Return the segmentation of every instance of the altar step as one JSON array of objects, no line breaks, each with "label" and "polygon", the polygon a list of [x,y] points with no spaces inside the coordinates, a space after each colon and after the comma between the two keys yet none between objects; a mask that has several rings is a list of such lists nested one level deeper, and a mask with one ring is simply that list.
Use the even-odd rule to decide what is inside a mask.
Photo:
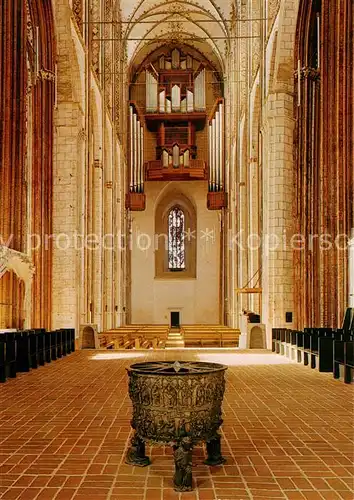
[{"label": "altar step", "polygon": [[181,329],[174,328],[170,328],[168,332],[168,334],[166,342],[166,348],[184,348],[185,344],[184,343],[184,339],[183,335],[180,330]]}]

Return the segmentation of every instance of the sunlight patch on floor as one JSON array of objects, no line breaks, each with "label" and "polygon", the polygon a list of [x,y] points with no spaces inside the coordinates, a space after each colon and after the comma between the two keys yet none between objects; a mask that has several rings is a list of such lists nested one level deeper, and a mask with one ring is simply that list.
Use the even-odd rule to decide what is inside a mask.
[{"label": "sunlight patch on floor", "polygon": [[90,358],[92,360],[100,360],[98,361],[105,360],[126,359],[131,359],[143,357],[147,354],[143,352],[130,351],[126,352],[110,352],[100,353],[95,355]]},{"label": "sunlight patch on floor", "polygon": [[206,361],[220,363],[230,366],[249,365],[279,365],[290,364],[293,362],[288,359],[282,356],[278,356],[274,354],[270,353],[251,353],[248,351],[240,351],[237,353],[201,353],[197,353],[198,359],[201,361]]}]

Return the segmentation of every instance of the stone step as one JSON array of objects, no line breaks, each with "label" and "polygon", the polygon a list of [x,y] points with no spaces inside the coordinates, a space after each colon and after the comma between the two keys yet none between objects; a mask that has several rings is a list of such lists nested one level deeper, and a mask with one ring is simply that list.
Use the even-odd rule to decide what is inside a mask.
[{"label": "stone step", "polygon": [[169,348],[183,348],[185,345],[183,340],[167,340],[166,343],[166,347]]}]

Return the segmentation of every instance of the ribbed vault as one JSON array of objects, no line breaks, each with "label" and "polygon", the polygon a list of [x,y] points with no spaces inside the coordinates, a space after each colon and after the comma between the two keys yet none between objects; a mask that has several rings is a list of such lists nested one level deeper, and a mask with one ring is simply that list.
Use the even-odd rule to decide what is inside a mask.
[{"label": "ribbed vault", "polygon": [[222,72],[225,67],[225,60],[229,47],[229,34],[228,23],[230,0],[202,0],[198,2],[193,0],[138,0],[134,2],[130,0],[121,0],[122,19],[124,26],[123,38],[126,44],[128,64],[134,63],[134,66],[139,65],[146,56],[160,46],[167,43],[186,43],[199,51]]}]

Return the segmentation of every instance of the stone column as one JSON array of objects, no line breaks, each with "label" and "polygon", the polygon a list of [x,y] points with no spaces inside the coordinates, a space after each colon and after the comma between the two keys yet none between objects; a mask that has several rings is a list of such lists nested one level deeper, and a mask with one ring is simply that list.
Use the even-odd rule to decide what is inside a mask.
[{"label": "stone column", "polygon": [[75,246],[83,242],[75,241],[75,234],[78,228],[78,217],[81,221],[82,214],[78,206],[78,185],[81,185],[82,180],[79,176],[78,138],[82,130],[82,113],[77,103],[71,102],[61,102],[58,107],[56,114],[55,156],[53,178],[53,232],[54,236],[53,257],[53,314],[52,318],[53,328],[78,327],[77,280],[77,262],[78,254]]},{"label": "stone column", "polygon": [[76,322],[78,332],[80,324],[85,324],[89,322],[89,312],[87,306],[87,296],[86,292],[87,286],[86,282],[87,280],[86,268],[87,256],[87,249],[85,244],[85,240],[87,235],[87,220],[89,216],[87,202],[87,173],[85,157],[85,152],[87,148],[87,143],[88,139],[84,127],[79,133],[77,140],[77,221],[79,240],[78,238],[77,252],[77,302],[78,306],[77,323]]},{"label": "stone column", "polygon": [[[238,277],[237,288],[243,288],[248,286],[249,277],[248,273],[248,193],[247,186],[248,182],[247,161],[247,120],[245,116],[240,125],[240,134],[239,132],[240,141],[238,177],[237,181],[238,199],[238,242],[239,244],[237,249],[238,255]],[[248,309],[248,295],[243,293],[238,295],[238,314],[244,309]]]},{"label": "stone column", "polygon": [[124,276],[124,270],[123,266],[125,253],[125,247],[127,244],[126,237],[124,213],[124,187],[129,172],[125,171],[126,176],[124,176],[124,169],[126,165],[123,160],[124,156],[118,141],[115,145],[116,157],[113,171],[114,185],[114,199],[115,201],[113,214],[114,220],[113,224],[115,235],[114,270],[114,326],[116,327],[124,324],[123,310],[124,304],[124,289],[125,285]]},{"label": "stone column", "polygon": [[91,281],[92,287],[92,323],[98,325],[98,331],[101,331],[102,327],[102,273],[103,269],[102,262],[103,213],[103,168],[102,161],[96,158],[94,161],[93,170],[93,184],[92,201],[93,215],[92,219],[93,225],[93,236],[96,243],[92,247],[92,269]]},{"label": "stone column", "polygon": [[[263,297],[263,321],[267,326],[267,343],[270,348],[272,327],[286,327],[285,312],[294,312],[293,281],[293,252],[289,240],[293,230],[293,130],[294,126],[293,111],[293,99],[290,94],[283,92],[269,94],[265,116],[264,131],[266,150],[264,154],[264,178],[263,187],[264,211],[265,215],[263,223],[263,271],[262,275]],[[291,324],[286,325],[291,328]]]},{"label": "stone column", "polygon": [[[113,154],[111,137],[108,138],[106,133],[105,148],[105,156],[106,160],[104,174],[104,258],[104,311],[103,326],[104,330],[113,328],[113,278],[113,247],[114,243],[113,230],[113,185],[112,158]],[[107,132],[110,134],[111,130]]]},{"label": "stone column", "polygon": [[[248,252],[248,265],[249,287],[253,288],[257,282],[256,286],[259,287],[261,283],[257,283],[260,275],[259,248],[260,244],[259,243],[259,220],[260,216],[259,211],[259,173],[258,156],[253,156],[249,158],[249,180],[248,184],[249,210],[249,229]],[[259,305],[259,294],[251,294],[249,297],[249,308],[254,312],[260,314]]]}]

